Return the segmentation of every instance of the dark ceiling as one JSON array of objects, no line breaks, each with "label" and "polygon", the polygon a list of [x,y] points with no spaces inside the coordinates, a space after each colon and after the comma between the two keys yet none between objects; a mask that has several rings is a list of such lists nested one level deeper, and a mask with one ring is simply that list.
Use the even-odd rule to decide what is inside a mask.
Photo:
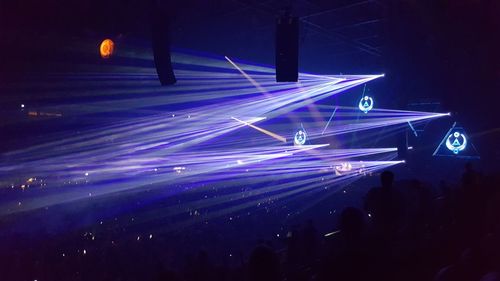
[{"label": "dark ceiling", "polygon": [[[302,68],[312,71],[333,71],[337,72],[354,70],[356,64],[359,69],[372,66],[380,66],[383,43],[384,5],[378,1],[345,1],[299,0],[295,1],[201,0],[190,0],[186,1],[156,1],[158,6],[170,15],[172,24],[172,40],[173,46],[230,55],[271,64],[274,60],[274,31],[276,17],[286,10],[291,10],[293,15],[298,16],[301,21],[300,41],[301,61]],[[10,42],[11,46],[30,38],[44,36],[60,42],[70,37],[111,37],[120,35],[149,38],[150,14],[154,6],[153,1],[55,1],[35,1],[29,0],[16,3],[3,4],[2,28]],[[352,59],[361,63],[348,64]]]},{"label": "dark ceiling", "polygon": [[79,63],[100,65],[97,46],[102,39],[109,37],[116,40],[118,48],[139,46],[143,51],[151,53],[150,44],[152,11],[160,10],[170,19],[171,41],[174,48],[196,51],[274,66],[275,21],[278,16],[288,10],[300,18],[299,70],[306,72],[332,74],[386,74],[385,78],[369,85],[376,94],[379,102],[387,108],[406,108],[415,100],[428,100],[440,102],[442,110],[453,112],[451,121],[458,121],[475,137],[474,143],[484,150],[495,146],[491,163],[499,163],[500,150],[496,149],[500,140],[498,126],[499,115],[500,60],[500,0],[312,0],[188,0],[178,1],[156,0],[89,0],[85,1],[57,0],[0,1],[0,110],[11,110],[31,98],[40,99],[38,94],[10,88],[8,95],[3,90],[4,81],[22,81],[16,84],[24,87],[31,83],[31,77],[53,72],[53,62],[67,64],[70,72],[77,72]]},{"label": "dark ceiling", "polygon": [[123,0],[97,1],[27,0],[23,1],[1,1],[0,6],[0,53],[2,78],[34,70],[35,66],[62,56],[65,46],[78,39],[99,41],[106,37],[120,38],[124,44],[142,42],[146,46],[150,45],[151,10],[161,8],[171,19],[172,43],[174,47],[227,56],[270,65],[274,65],[274,37],[276,17],[288,9],[300,19],[300,70],[308,72],[337,74],[342,73],[362,74],[385,73],[384,97],[394,100],[395,106],[404,106],[409,100],[420,97],[432,97],[441,101],[447,110],[470,116],[475,120],[483,118],[485,122],[478,122],[482,127],[495,126],[491,119],[476,113],[489,109],[490,102],[497,99],[495,94],[500,80],[500,35],[500,1],[488,0],[365,0],[291,0],[287,1],[269,0],[209,0],[155,1]]}]

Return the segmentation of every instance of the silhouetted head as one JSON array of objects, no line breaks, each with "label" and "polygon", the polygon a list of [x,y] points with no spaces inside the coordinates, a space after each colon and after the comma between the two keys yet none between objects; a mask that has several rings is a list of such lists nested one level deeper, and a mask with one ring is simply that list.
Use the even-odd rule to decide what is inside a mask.
[{"label": "silhouetted head", "polygon": [[351,235],[359,235],[362,231],[364,227],[364,215],[362,211],[354,207],[346,207],[342,212],[340,218],[340,230],[345,233]]},{"label": "silhouetted head", "polygon": [[197,254],[196,259],[198,264],[207,264],[209,263],[209,259],[208,254],[205,250],[200,250]]},{"label": "silhouetted head", "polygon": [[465,165],[465,170],[468,171],[472,171],[473,169],[473,164],[471,162],[467,162]]},{"label": "silhouetted head", "polygon": [[261,281],[274,280],[279,280],[280,276],[279,269],[279,261],[277,256],[275,252],[270,248],[266,246],[258,246],[253,250],[249,259],[249,268],[250,280],[257,280]]},{"label": "silhouetted head", "polygon": [[180,280],[177,273],[173,271],[164,269],[162,268],[156,275],[154,280],[157,281],[176,281]]},{"label": "silhouetted head", "polygon": [[500,281],[500,274],[497,272],[490,272],[482,276],[483,277],[479,280],[482,281]]},{"label": "silhouetted head", "polygon": [[457,266],[453,265],[449,265],[439,270],[438,273],[434,276],[434,280],[437,281],[448,281],[461,280],[462,275],[460,270]]},{"label": "silhouetted head", "polygon": [[392,187],[392,186],[394,179],[394,175],[391,171],[387,171],[387,170],[383,172],[382,171],[381,177],[381,181],[382,187]]}]

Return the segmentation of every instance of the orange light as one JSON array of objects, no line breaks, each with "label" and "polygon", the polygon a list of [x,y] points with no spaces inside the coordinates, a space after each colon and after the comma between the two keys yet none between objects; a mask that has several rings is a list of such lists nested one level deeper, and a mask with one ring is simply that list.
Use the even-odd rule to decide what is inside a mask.
[{"label": "orange light", "polygon": [[100,54],[103,59],[107,59],[111,57],[114,51],[114,42],[110,39],[104,39],[100,45]]}]

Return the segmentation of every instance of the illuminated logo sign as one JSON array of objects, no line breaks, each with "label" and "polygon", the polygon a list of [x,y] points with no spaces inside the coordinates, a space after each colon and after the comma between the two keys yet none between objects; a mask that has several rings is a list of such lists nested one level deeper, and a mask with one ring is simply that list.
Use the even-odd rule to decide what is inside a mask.
[{"label": "illuminated logo sign", "polygon": [[365,96],[360,100],[359,105],[359,109],[365,113],[366,113],[372,109],[373,107],[373,100],[372,98],[368,96]]},{"label": "illuminated logo sign", "polygon": [[457,154],[465,149],[467,145],[467,139],[465,135],[455,131],[454,133],[450,134],[449,135],[446,140],[446,147],[455,154]]},{"label": "illuminated logo sign", "polygon": [[455,122],[445,135],[439,145],[434,152],[432,156],[450,156],[459,158],[474,159],[480,159],[478,152],[469,138],[464,128],[460,126]]},{"label": "illuminated logo sign", "polygon": [[307,139],[307,134],[302,130],[298,130],[295,135],[294,138],[294,144],[297,145],[304,145]]}]

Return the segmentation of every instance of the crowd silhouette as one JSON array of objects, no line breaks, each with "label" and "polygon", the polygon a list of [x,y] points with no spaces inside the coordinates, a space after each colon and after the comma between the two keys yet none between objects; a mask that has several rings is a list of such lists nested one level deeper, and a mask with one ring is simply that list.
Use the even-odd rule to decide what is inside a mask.
[{"label": "crowd silhouette", "polygon": [[[498,189],[499,179],[496,175],[484,176],[475,171],[471,164],[467,164],[460,183],[453,185],[443,181],[435,188],[417,180],[405,181],[395,181],[395,175],[389,171],[381,172],[381,185],[369,190],[364,199],[363,208],[347,207],[341,212],[338,222],[327,235],[319,233],[312,219],[291,227],[286,238],[285,248],[278,248],[268,240],[258,244],[251,252],[241,256],[236,264],[222,266],[211,260],[211,253],[200,249],[197,254],[189,256],[168,255],[173,261],[165,257],[169,249],[163,249],[157,244],[122,245],[115,247],[99,247],[93,251],[93,258],[65,260],[51,250],[55,241],[44,240],[42,246],[22,245],[23,251],[13,238],[10,248],[3,249],[1,256],[2,272],[1,280],[34,280],[38,273],[37,280],[97,280],[216,281],[231,280],[264,281],[289,280],[293,281],[360,280],[433,280],[437,281],[470,280],[492,281],[500,279],[500,193]],[[63,243],[71,244],[73,238],[69,237]],[[175,260],[183,260],[181,267]]]}]

